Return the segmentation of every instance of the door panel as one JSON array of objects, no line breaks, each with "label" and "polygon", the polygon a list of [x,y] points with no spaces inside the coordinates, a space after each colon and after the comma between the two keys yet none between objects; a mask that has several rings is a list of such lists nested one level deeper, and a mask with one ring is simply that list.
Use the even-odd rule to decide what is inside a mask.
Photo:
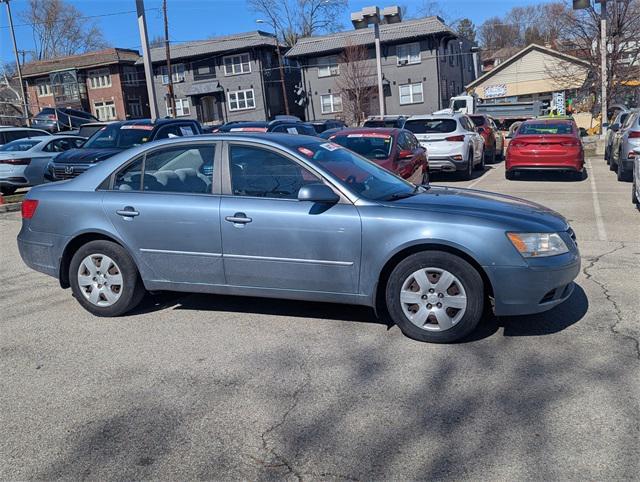
[{"label": "door panel", "polygon": [[[337,204],[328,208],[309,202],[288,200],[234,197],[222,197],[221,206],[222,232],[225,274],[228,284],[239,286],[346,293],[357,293],[361,243],[361,223],[357,210],[352,204]],[[241,213],[251,220],[243,225],[224,219]]]}]

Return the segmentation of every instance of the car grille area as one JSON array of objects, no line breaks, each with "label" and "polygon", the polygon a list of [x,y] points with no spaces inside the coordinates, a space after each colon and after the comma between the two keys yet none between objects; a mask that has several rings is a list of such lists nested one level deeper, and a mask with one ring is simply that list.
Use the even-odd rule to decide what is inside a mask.
[{"label": "car grille area", "polygon": [[76,177],[86,170],[86,168],[77,166],[54,166],[53,172],[55,180],[62,180],[74,178]]}]

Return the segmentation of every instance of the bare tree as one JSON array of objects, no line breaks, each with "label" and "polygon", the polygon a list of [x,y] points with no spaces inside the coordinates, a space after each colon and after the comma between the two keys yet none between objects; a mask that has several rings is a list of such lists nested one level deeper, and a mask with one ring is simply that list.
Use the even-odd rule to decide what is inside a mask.
[{"label": "bare tree", "polygon": [[160,35],[158,35],[154,37],[149,41],[149,47],[151,48],[155,48],[164,47],[165,45],[165,41],[164,36]]},{"label": "bare tree", "polygon": [[455,28],[458,35],[472,42],[476,42],[476,28],[474,24],[471,20],[467,18],[462,18],[457,24]]},{"label": "bare tree", "polygon": [[371,98],[376,94],[375,80],[376,76],[374,65],[369,57],[368,48],[363,45],[347,45],[339,57],[339,63],[340,73],[336,82],[341,93],[343,110],[346,120],[349,124],[357,125],[369,114]]},{"label": "bare tree", "polygon": [[62,0],[29,0],[27,8],[20,16],[23,21],[32,25],[32,31],[34,42],[36,47],[35,58],[41,60],[82,53],[93,50],[104,48],[106,44],[100,28],[83,18],[81,13],[75,6]]},{"label": "bare tree", "polygon": [[348,4],[347,0],[248,0],[249,7],[256,13],[266,18],[262,19],[274,28],[279,39],[289,46],[293,46],[298,38],[311,36],[315,34],[339,31],[343,27],[339,20]]}]

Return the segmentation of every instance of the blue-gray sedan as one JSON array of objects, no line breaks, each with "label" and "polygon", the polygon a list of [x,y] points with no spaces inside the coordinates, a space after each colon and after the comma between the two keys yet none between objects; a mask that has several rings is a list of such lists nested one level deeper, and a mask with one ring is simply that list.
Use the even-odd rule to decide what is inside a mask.
[{"label": "blue-gray sedan", "polygon": [[134,308],[146,291],[167,290],[360,304],[373,307],[385,307],[406,336],[425,341],[450,342],[469,334],[479,322],[485,304],[492,297],[496,315],[516,315],[543,312],[569,298],[581,263],[573,232],[563,217],[537,204],[506,196],[473,190],[413,185],[343,147],[318,138],[280,134],[226,134],[157,141],[122,152],[74,179],[36,187],[29,192],[23,204],[23,225],[18,237],[21,256],[30,267],[58,278],[62,288],[71,287],[81,305],[96,316],[118,316]]}]

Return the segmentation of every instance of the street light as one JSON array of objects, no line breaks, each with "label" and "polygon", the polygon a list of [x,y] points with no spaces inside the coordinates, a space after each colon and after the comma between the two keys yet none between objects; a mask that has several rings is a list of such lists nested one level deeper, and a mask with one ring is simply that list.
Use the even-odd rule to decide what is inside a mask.
[{"label": "street light", "polygon": [[370,25],[373,25],[376,56],[376,63],[379,105],[380,115],[385,115],[384,92],[381,62],[381,54],[379,24],[384,21],[387,23],[397,23],[401,21],[401,13],[399,7],[395,6],[385,8],[381,11],[378,6],[364,7],[362,10],[351,14],[351,22],[356,29],[366,28]]},{"label": "street light", "polygon": [[290,113],[287,95],[284,73],[283,60],[280,48],[280,44],[278,38],[278,34],[277,30],[276,25],[265,21],[261,19],[257,19],[256,22],[258,24],[265,24],[270,25],[273,29],[275,37],[277,54],[278,58],[280,76],[280,80],[285,110],[285,115],[290,115]]}]

